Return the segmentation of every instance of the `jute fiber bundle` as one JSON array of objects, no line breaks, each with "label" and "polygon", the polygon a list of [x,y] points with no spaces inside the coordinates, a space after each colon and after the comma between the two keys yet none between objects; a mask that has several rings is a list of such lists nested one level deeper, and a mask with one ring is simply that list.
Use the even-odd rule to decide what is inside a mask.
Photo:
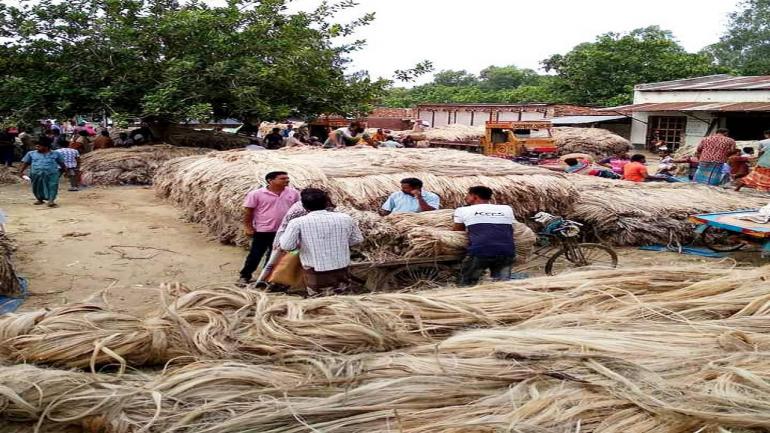
[{"label": "jute fiber bundle", "polygon": [[2,166],[0,166],[0,185],[21,183],[21,179],[20,179],[16,170]]},{"label": "jute fiber bundle", "polygon": [[461,142],[477,141],[485,135],[485,126],[470,126],[459,124],[454,124],[433,128],[426,129],[423,133],[424,138],[420,138],[420,133],[415,134],[411,134],[415,140],[433,140]]},{"label": "jute fiber bundle", "polygon": [[766,315],[710,322],[680,321],[672,314],[668,322],[631,320],[620,325],[563,326],[558,323],[471,330],[457,334],[435,344],[416,347],[406,352],[372,353],[349,356],[329,356],[317,351],[290,365],[248,365],[229,362],[196,363],[180,368],[170,368],[155,377],[133,373],[120,376],[43,369],[24,365],[0,368],[0,384],[3,388],[0,418],[16,421],[38,422],[40,426],[77,425],[87,432],[127,433],[136,431],[205,433],[334,431],[339,432],[488,432],[492,431],[681,432],[763,431],[770,428],[770,371],[766,362],[770,341],[763,331],[770,324]]},{"label": "jute fiber bundle", "polygon": [[248,137],[219,131],[205,130],[197,130],[191,127],[170,124],[168,125],[153,127],[153,133],[162,140],[161,141],[175,146],[186,147],[196,147],[214,150],[242,149],[252,141]]},{"label": "jute fiber bundle", "polygon": [[759,195],[739,194],[717,188],[695,185],[644,184],[628,185],[627,181],[613,186],[589,190],[582,188],[577,202],[567,216],[572,219],[582,222],[595,231],[601,239],[616,245],[643,245],[674,242],[689,243],[694,239],[695,233],[687,218],[693,214],[719,212],[762,207],[768,203],[767,197]]},{"label": "jute fiber bundle", "polygon": [[584,153],[592,155],[597,158],[602,158],[610,156],[614,154],[629,152],[632,148],[630,142],[622,137],[605,129],[597,128],[558,127],[553,129],[554,140],[560,155],[575,153]]},{"label": "jute fiber bundle", "polygon": [[[397,234],[395,238],[397,239],[394,255],[407,258],[416,257],[455,256],[464,255],[468,245],[467,233],[463,231],[452,231],[453,223],[453,210],[447,209],[416,214],[393,214],[384,218],[384,222],[391,225]],[[518,222],[514,223],[514,237],[516,249],[517,261],[526,262],[533,251],[536,238],[535,233],[523,223]]]},{"label": "jute fiber bundle", "polygon": [[21,289],[19,279],[15,271],[13,260],[13,256],[15,247],[9,236],[0,230],[0,294],[10,296],[18,296]]},{"label": "jute fiber bundle", "polygon": [[583,314],[611,320],[653,319],[674,314],[680,320],[710,320],[765,314],[770,306],[770,297],[765,289],[770,273],[770,267],[747,270],[732,270],[689,266],[674,268],[649,268],[580,272],[562,276],[481,285],[473,288],[443,289],[412,293],[394,293],[302,299],[228,287],[204,288],[192,291],[176,286],[162,291],[167,303],[165,308],[144,318],[115,313],[94,305],[73,305],[46,311],[10,314],[0,319],[0,355],[10,360],[51,364],[82,368],[114,363],[135,366],[161,363],[185,355],[195,359],[234,359],[261,361],[301,356],[318,351],[328,354],[378,352],[433,343],[461,329],[540,321],[558,314],[580,324],[582,319],[569,316]]},{"label": "jute fiber bundle", "polygon": [[390,194],[400,190],[400,180],[409,176],[423,179],[425,189],[441,196],[441,208],[453,208],[463,204],[468,187],[484,184],[495,191],[497,203],[510,205],[521,219],[538,211],[564,213],[577,197],[575,189],[561,174],[469,153],[443,149],[369,149],[252,152],[235,151],[176,159],[166,163],[157,171],[154,181],[157,192],[180,206],[191,221],[204,223],[221,241],[245,244],[249,241],[242,233],[243,199],[249,191],[264,185],[264,175],[271,171],[279,170],[288,171],[295,188],[319,187],[328,191],[337,205],[351,207],[361,210],[377,211]]},{"label": "jute fiber bundle", "polygon": [[81,165],[82,183],[86,185],[122,185],[126,184],[147,185],[152,184],[152,179],[158,167],[164,162],[175,158],[194,155],[200,155],[211,151],[210,149],[190,147],[178,147],[165,144],[160,145],[142,146],[127,148],[114,148],[97,150],[81,156]]}]

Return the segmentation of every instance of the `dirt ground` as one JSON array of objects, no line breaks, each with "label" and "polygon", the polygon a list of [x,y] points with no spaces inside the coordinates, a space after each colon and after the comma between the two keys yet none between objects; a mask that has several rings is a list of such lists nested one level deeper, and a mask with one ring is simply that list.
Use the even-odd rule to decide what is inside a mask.
[{"label": "dirt ground", "polygon": [[[30,296],[21,309],[29,310],[81,301],[103,291],[109,305],[119,310],[140,313],[154,309],[159,301],[156,288],[162,283],[180,282],[192,287],[233,282],[247,252],[240,248],[224,245],[209,238],[204,227],[181,220],[179,210],[157,198],[151,188],[133,187],[92,188],[77,192],[60,191],[59,208],[51,209],[32,205],[33,199],[27,184],[0,186],[0,206],[9,217],[7,230],[17,243],[16,263],[18,272],[30,281]],[[734,259],[713,259],[667,253],[641,251],[635,248],[619,248],[620,266],[674,265],[684,263],[717,263],[723,260],[733,264]],[[533,276],[541,274],[542,261],[537,259],[519,269]],[[753,255],[739,258],[757,264]]]},{"label": "dirt ground", "polygon": [[234,282],[245,257],[245,250],[210,240],[202,226],[181,221],[178,210],[157,198],[151,189],[139,187],[92,188],[77,192],[60,191],[59,208],[50,209],[44,206],[35,206],[28,184],[0,186],[0,206],[8,216],[7,230],[19,246],[15,258],[18,272],[29,280],[30,296],[22,308],[27,310],[83,300],[106,289],[106,298],[110,305],[121,310],[141,311],[153,308],[158,301],[156,288],[162,283],[181,282],[196,286]]}]

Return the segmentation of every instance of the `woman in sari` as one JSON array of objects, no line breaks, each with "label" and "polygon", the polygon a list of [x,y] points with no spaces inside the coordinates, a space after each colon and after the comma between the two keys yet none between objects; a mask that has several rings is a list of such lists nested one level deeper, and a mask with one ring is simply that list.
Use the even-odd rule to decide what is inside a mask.
[{"label": "woman in sari", "polygon": [[756,165],[747,176],[735,180],[735,190],[738,191],[745,186],[756,189],[760,191],[770,191],[770,146],[764,147],[764,146],[760,148],[759,157]]},{"label": "woman in sari", "polygon": [[37,150],[28,152],[23,158],[19,176],[23,178],[27,168],[30,167],[30,177],[32,185],[33,194],[37,200],[34,204],[41,205],[47,200],[49,207],[57,207],[55,201],[58,194],[59,179],[61,172],[66,171],[64,160],[60,153],[51,150],[52,142],[50,138],[45,136],[41,136],[37,145]]}]

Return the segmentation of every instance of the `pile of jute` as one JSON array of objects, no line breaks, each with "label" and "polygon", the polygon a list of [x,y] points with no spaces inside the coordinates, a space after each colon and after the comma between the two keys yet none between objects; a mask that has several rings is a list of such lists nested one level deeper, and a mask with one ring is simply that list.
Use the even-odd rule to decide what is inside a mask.
[{"label": "pile of jute", "polygon": [[243,199],[248,192],[265,184],[264,177],[269,171],[288,171],[294,188],[319,187],[329,192],[336,205],[376,212],[391,193],[400,191],[400,180],[415,176],[424,182],[424,190],[439,194],[442,208],[453,208],[463,205],[468,188],[477,185],[484,185],[493,189],[497,203],[510,205],[518,217],[523,219],[539,211],[566,212],[577,197],[575,188],[559,173],[465,152],[442,149],[368,149],[272,151],[268,152],[232,151],[176,159],[168,162],[159,168],[154,179],[156,191],[183,209],[185,216],[191,221],[204,223],[217,238],[225,242],[242,243],[248,241],[242,234]]},{"label": "pile of jute", "polygon": [[210,149],[191,147],[181,147],[164,144],[125,148],[113,148],[97,150],[86,154],[81,157],[81,182],[85,185],[150,185],[156,170],[163,162],[180,157],[205,154],[212,151]]},{"label": "pile of jute", "polygon": [[0,357],[15,362],[30,362],[85,368],[108,364],[127,366],[159,365],[181,357],[180,362],[198,359],[234,359],[253,362],[283,362],[317,351],[327,354],[345,354],[387,351],[436,342],[461,329],[532,323],[559,315],[565,323],[589,323],[594,314],[603,321],[646,320],[674,313],[675,320],[710,321],[765,313],[770,298],[765,287],[770,274],[770,267],[748,270],[712,269],[694,266],[682,266],[674,268],[638,268],[581,272],[559,276],[481,285],[473,288],[448,288],[410,293],[385,293],[304,299],[230,287],[210,287],[190,291],[176,285],[162,289],[163,308],[144,317],[117,312],[97,303],[73,304],[53,309],[11,314],[0,318]]},{"label": "pile of jute", "polygon": [[[574,153],[580,153],[589,154],[597,158],[603,158],[615,154],[628,152],[633,148],[628,140],[608,130],[597,128],[556,127],[551,130],[555,145],[558,149],[559,156]],[[459,124],[452,124],[429,129],[420,132],[410,131],[398,131],[394,134],[401,137],[409,136],[415,140],[479,143],[486,133],[485,126],[470,126]]]},{"label": "pile of jute", "polygon": [[16,273],[13,260],[13,256],[15,248],[14,244],[7,233],[0,231],[0,295],[15,296],[19,295],[21,289],[19,279]]},{"label": "pile of jute", "polygon": [[[359,254],[366,260],[374,262],[384,262],[390,260],[409,258],[425,258],[447,256],[463,256],[468,246],[468,234],[464,231],[453,231],[453,209],[448,209],[412,214],[393,214],[383,217],[373,212],[361,211],[349,208],[343,208],[339,210],[352,216],[364,235],[364,242],[354,248],[354,252]],[[514,225],[514,241],[518,263],[525,263],[532,254],[537,237],[533,230],[523,223],[516,221]]]},{"label": "pile of jute", "polygon": [[592,155],[596,158],[603,158],[616,154],[620,154],[628,152],[632,149],[631,143],[626,139],[614,133],[604,129],[596,128],[556,127],[553,131],[554,139],[560,155],[564,155],[574,153],[580,153]]},{"label": "pile of jute", "polygon": [[720,188],[687,183],[648,182],[640,183],[604,179],[571,174],[570,179],[580,192],[578,200],[567,216],[586,225],[586,230],[592,230],[601,240],[617,245],[638,245],[678,243],[686,244],[692,242],[696,235],[688,218],[693,214],[730,211],[744,209],[755,209],[766,205],[769,199],[766,195],[751,193],[738,193]]},{"label": "pile of jute", "polygon": [[[74,426],[86,432],[132,433],[137,432],[233,433],[246,431],[275,432],[514,432],[748,432],[770,430],[770,346],[768,306],[770,298],[762,286],[770,275],[770,268],[734,269],[683,267],[581,272],[562,277],[481,286],[479,292],[446,289],[413,294],[298,300],[289,305],[283,296],[260,295],[249,291],[182,293],[167,308],[174,319],[154,319],[133,328],[126,321],[112,330],[97,310],[84,320],[56,325],[53,314],[42,328],[53,334],[81,332],[84,357],[64,343],[60,360],[31,360],[80,367],[115,362],[118,356],[130,362],[164,345],[187,344],[159,371],[119,369],[91,373],[37,367],[27,364],[0,366],[0,419],[41,429]],[[12,334],[10,326],[34,326],[39,318],[27,313],[4,320],[0,326],[5,339]],[[154,346],[125,345],[145,333]],[[223,356],[213,359],[189,350],[195,346]],[[163,337],[172,327],[185,328],[176,338]],[[249,332],[243,339],[229,341],[238,329]],[[18,337],[11,339],[11,354],[17,349]],[[196,309],[185,312],[183,302]]]},{"label": "pile of jute", "polygon": [[22,179],[18,176],[18,172],[17,170],[0,165],[0,185],[7,184],[13,184],[20,183]]}]

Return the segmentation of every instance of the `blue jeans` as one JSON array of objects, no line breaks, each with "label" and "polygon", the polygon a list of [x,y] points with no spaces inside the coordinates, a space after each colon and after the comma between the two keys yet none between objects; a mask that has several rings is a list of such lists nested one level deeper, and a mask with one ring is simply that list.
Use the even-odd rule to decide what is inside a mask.
[{"label": "blue jeans", "polygon": [[511,268],[515,260],[515,256],[491,256],[487,257],[467,256],[462,263],[458,280],[458,284],[464,286],[474,285],[478,283],[484,271],[489,269],[491,274],[492,279],[496,281],[507,280],[511,279]]}]

